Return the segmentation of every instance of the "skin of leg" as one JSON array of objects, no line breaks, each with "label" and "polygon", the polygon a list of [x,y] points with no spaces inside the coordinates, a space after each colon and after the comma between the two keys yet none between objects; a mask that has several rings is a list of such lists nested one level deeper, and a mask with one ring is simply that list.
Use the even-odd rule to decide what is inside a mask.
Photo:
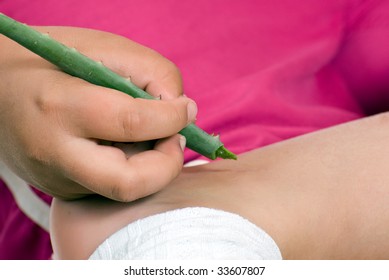
[{"label": "skin of leg", "polygon": [[326,129],[262,148],[240,155],[237,161],[217,161],[204,165],[187,168],[166,188],[155,194],[131,203],[121,203],[105,199],[97,196],[75,201],[63,201],[55,199],[52,206],[51,233],[54,250],[58,258],[73,259],[83,259],[88,257],[104,239],[130,222],[150,215],[184,207],[199,206],[219,209],[236,213],[246,218],[269,233],[279,246],[284,259],[389,259],[389,144],[389,115],[385,113],[371,117]]}]

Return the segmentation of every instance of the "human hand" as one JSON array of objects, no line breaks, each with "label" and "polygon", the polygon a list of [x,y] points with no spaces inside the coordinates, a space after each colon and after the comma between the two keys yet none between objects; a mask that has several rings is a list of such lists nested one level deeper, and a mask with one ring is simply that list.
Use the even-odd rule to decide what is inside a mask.
[{"label": "human hand", "polygon": [[[155,52],[124,38],[111,34],[97,31],[64,27],[38,27],[39,31],[49,33],[52,37],[102,63],[124,77],[130,78],[133,83],[155,96],[161,96],[163,100],[151,100],[135,99],[121,92],[96,86],[66,74],[44,60],[5,38],[0,38],[1,49],[0,62],[0,156],[13,171],[28,182],[48,194],[65,199],[75,199],[93,193],[97,193],[112,199],[123,201],[130,201],[158,191],[176,177],[182,168],[183,158],[182,148],[185,142],[177,133],[189,123],[194,121],[197,110],[194,102],[182,95],[182,86],[179,72],[172,63]],[[122,149],[121,145],[106,145],[106,143],[124,142],[140,142],[153,139],[161,139],[148,151],[135,152]]]}]

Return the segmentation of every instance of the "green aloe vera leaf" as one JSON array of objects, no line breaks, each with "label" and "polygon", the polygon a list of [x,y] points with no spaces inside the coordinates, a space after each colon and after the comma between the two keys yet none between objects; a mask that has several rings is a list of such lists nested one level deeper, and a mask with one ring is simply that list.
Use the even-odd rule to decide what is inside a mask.
[{"label": "green aloe vera leaf", "polygon": [[[155,98],[136,86],[130,81],[119,75],[103,65],[102,63],[95,61],[82,54],[75,49],[66,46],[50,37],[48,34],[44,34],[1,13],[0,14],[0,33],[11,39],[21,45],[55,65],[68,74],[85,80],[96,85],[114,89],[130,95],[135,98],[151,99]],[[212,159],[220,158],[229,159],[237,159],[237,156],[224,147],[218,136],[213,136],[208,134],[203,130],[194,124],[190,124],[179,132],[179,133],[186,137],[187,147],[200,154]]]}]

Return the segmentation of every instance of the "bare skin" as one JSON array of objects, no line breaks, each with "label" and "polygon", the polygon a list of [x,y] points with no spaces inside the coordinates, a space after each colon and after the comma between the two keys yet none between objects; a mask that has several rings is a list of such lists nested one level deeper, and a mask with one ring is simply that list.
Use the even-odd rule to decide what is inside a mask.
[{"label": "bare skin", "polygon": [[[29,183],[48,194],[65,199],[76,199],[92,193],[96,193],[120,201],[130,201],[154,193],[173,180],[182,170],[183,154],[179,139],[176,134],[189,123],[194,121],[197,110],[194,101],[182,96],[182,86],[180,73],[173,63],[154,51],[122,37],[101,31],[67,27],[36,27],[40,32],[48,33],[55,39],[102,63],[125,78],[131,78],[132,82],[155,96],[162,96],[162,100],[147,100],[135,99],[123,93],[110,89],[96,86],[64,73],[51,64],[5,37],[0,35],[0,158],[17,174]],[[128,156],[116,147],[105,143],[143,141],[163,138],[153,149]],[[152,172],[157,168],[159,173]]]},{"label": "bare skin", "polygon": [[51,231],[54,250],[59,259],[87,259],[102,241],[119,229],[127,224],[150,215],[174,209],[195,206],[200,206],[219,209],[236,213],[248,219],[269,233],[277,243],[285,259],[389,259],[389,159],[389,115],[385,113],[296,138],[240,155],[237,161],[219,161],[204,165],[187,168],[166,188],[157,193],[134,202],[122,203],[111,201],[101,197],[92,197],[76,201],[64,201],[55,199],[52,206]]}]

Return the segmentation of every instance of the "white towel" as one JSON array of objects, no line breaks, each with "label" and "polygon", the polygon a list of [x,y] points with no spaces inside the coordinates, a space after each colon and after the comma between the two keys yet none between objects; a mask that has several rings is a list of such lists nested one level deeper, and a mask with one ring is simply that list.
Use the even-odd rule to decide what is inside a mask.
[{"label": "white towel", "polygon": [[140,260],[153,259],[161,260],[172,259],[220,259],[224,260],[233,259],[277,260],[282,259],[280,251],[274,240],[265,232],[254,224],[238,215],[224,211],[200,207],[173,210],[144,218],[129,224],[106,239],[89,258],[92,259],[136,259]]}]

